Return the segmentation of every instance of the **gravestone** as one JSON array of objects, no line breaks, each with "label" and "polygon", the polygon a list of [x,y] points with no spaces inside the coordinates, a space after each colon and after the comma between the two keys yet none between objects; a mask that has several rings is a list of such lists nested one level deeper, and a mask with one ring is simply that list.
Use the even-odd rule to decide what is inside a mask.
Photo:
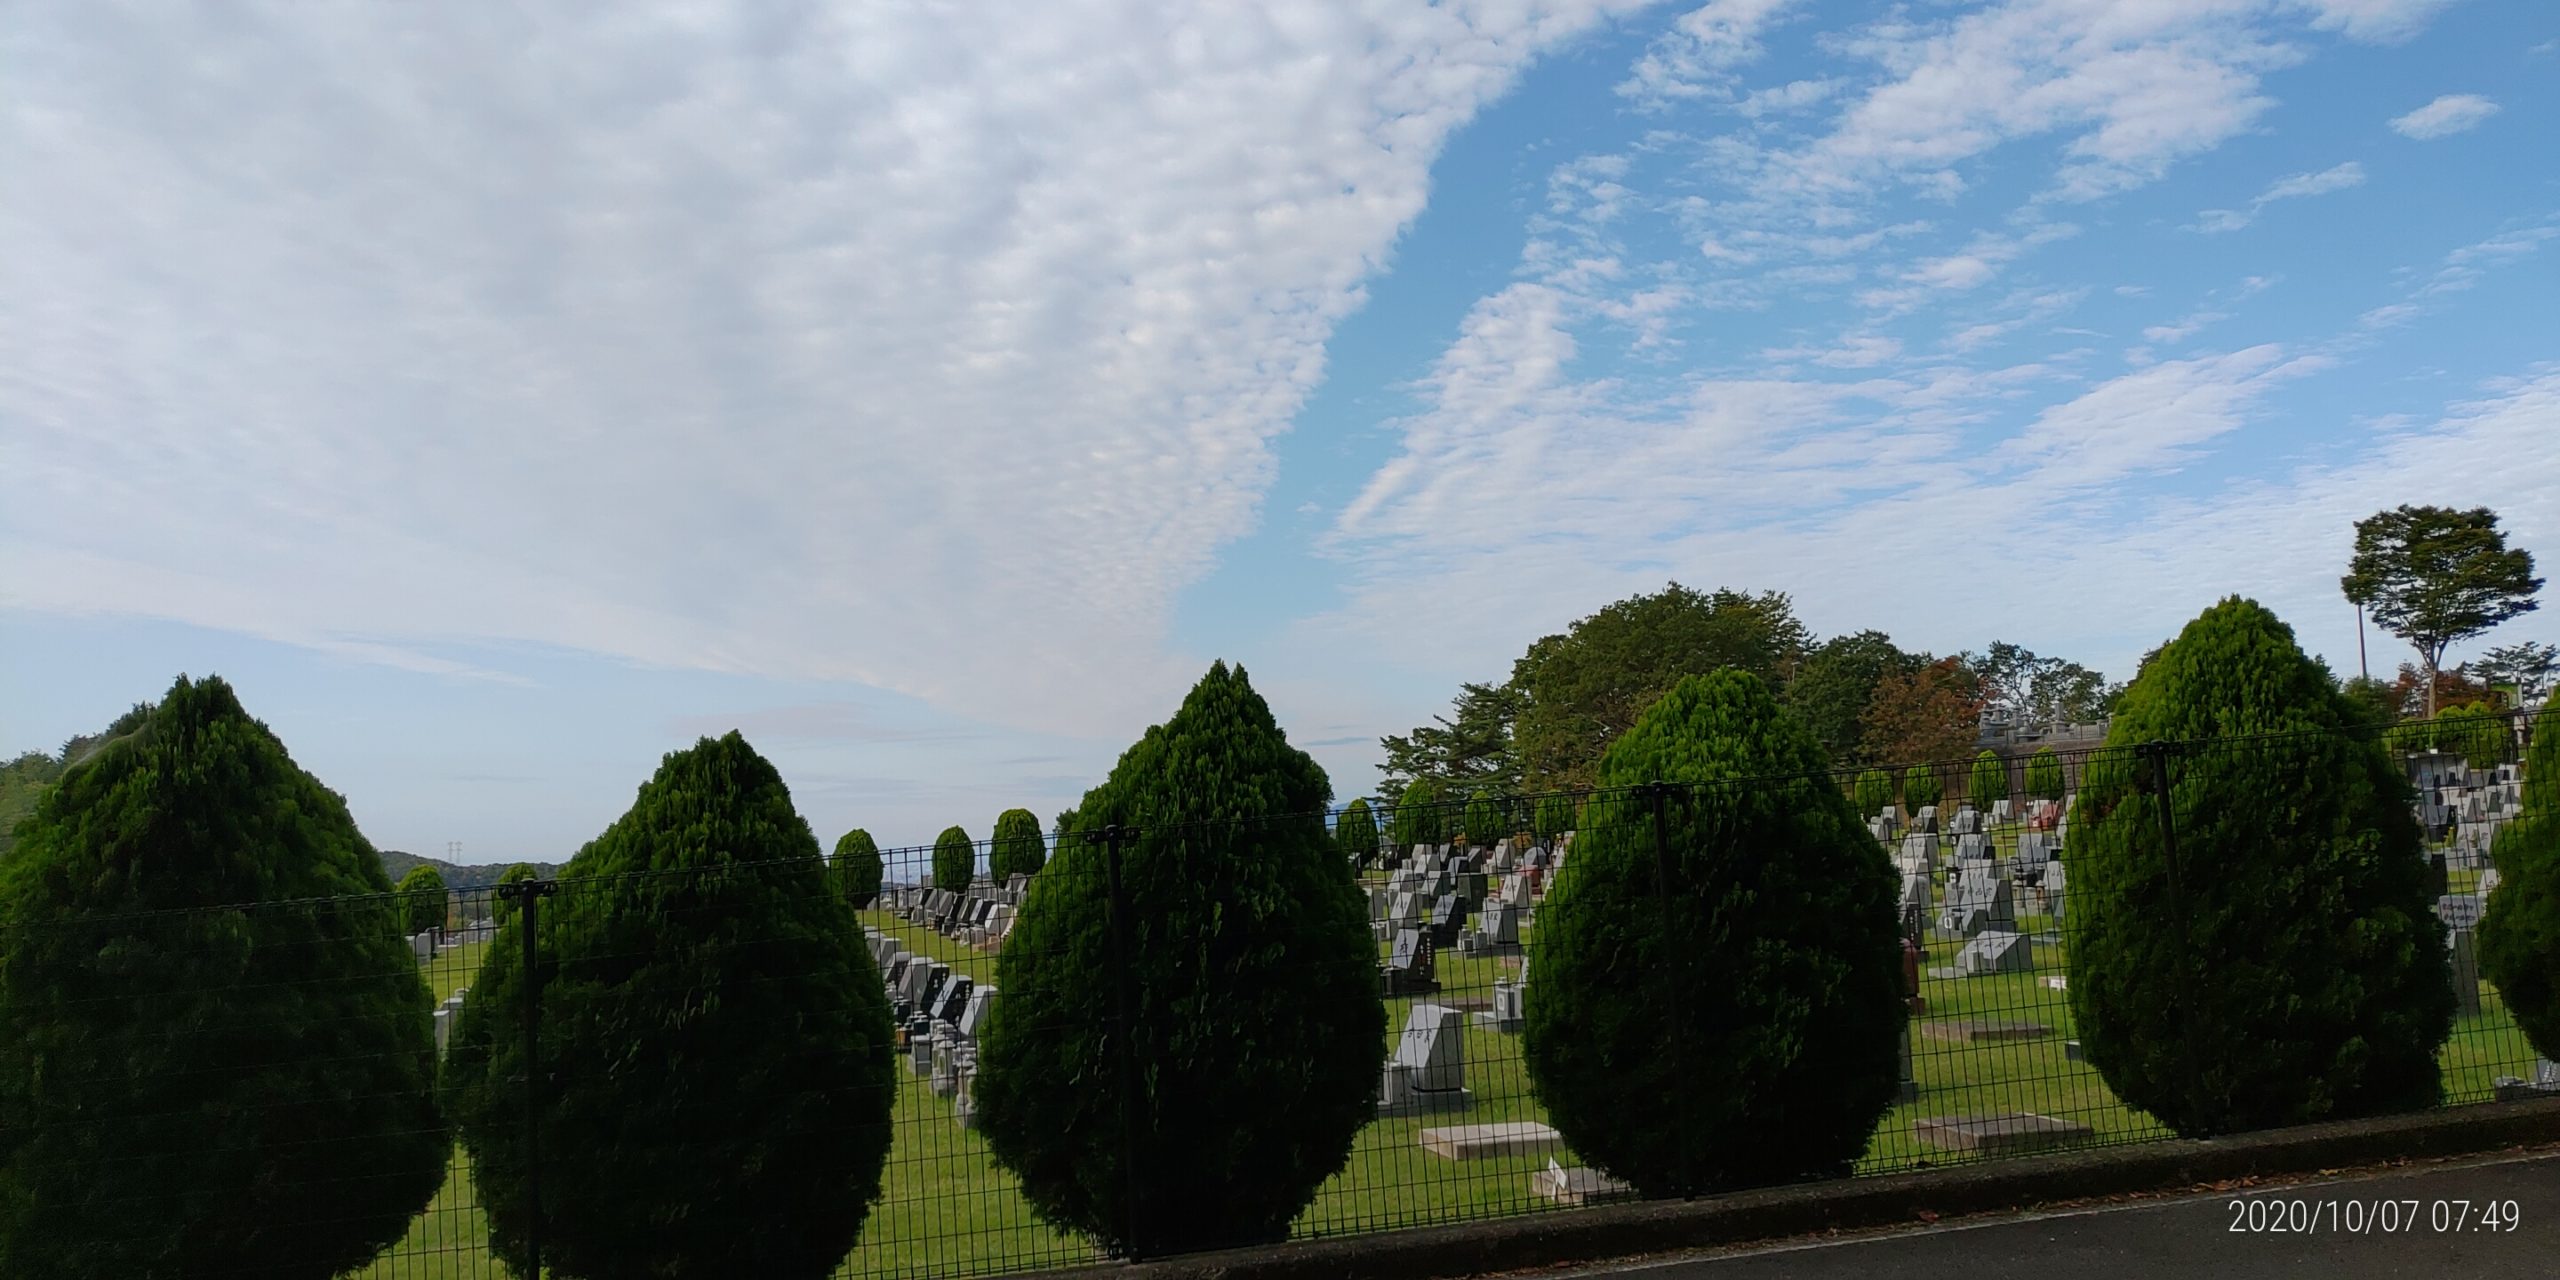
[{"label": "gravestone", "polygon": [[1985,1154],[2011,1154],[2045,1150],[2081,1141],[2093,1136],[2093,1130],[2084,1124],[2028,1112],[2012,1112],[1999,1114],[1927,1118],[1914,1121],[1914,1133],[1921,1141],[1944,1149]]},{"label": "gravestone", "polygon": [[1520,944],[1520,909],[1510,904],[1496,904],[1485,918],[1486,943],[1492,948],[1517,948]]},{"label": "gravestone", "polygon": [[2532,1080],[2501,1076],[2493,1080],[2495,1100],[2503,1102],[2560,1095],[2560,1064],[2545,1058],[2538,1058]]},{"label": "gravestone", "polygon": [[2046,864],[2040,883],[2040,891],[2045,903],[2046,913],[2058,921],[2066,918],[2066,864],[2057,857]]},{"label": "gravestone", "polygon": [[1989,814],[1989,821],[1996,825],[2006,825],[2015,821],[2015,810],[2012,799],[2002,798],[1994,801]]},{"label": "gravestone", "polygon": [[956,1028],[961,1035],[974,1040],[982,1034],[998,990],[992,986],[973,986],[960,1016],[956,1021]]},{"label": "gravestone", "polygon": [[1957,836],[1955,843],[1955,857],[1960,862],[1987,862],[1992,856],[1992,846],[1985,835],[1978,833],[1966,833]]},{"label": "gravestone", "polygon": [[1590,1168],[1582,1166],[1567,1167],[1550,1157],[1546,1169],[1532,1176],[1533,1192],[1561,1204],[1571,1206],[1607,1203],[1635,1198],[1636,1192],[1632,1185]]},{"label": "gravestone", "polygon": [[940,1021],[956,1024],[965,1010],[975,984],[971,978],[960,976],[952,979],[945,984],[934,1010],[934,1016]]},{"label": "gravestone", "polygon": [[1510,1035],[1519,1032],[1524,1025],[1523,1004],[1524,983],[1519,983],[1507,978],[1496,978],[1493,983],[1492,1009],[1474,1014],[1476,1023]]},{"label": "gravestone", "polygon": [[1918,861],[1921,865],[1934,867],[1940,855],[1940,844],[1937,835],[1916,831],[1903,837],[1900,856],[1907,861]]},{"label": "gravestone", "polygon": [[1389,922],[1401,925],[1415,923],[1421,919],[1422,908],[1414,892],[1400,892],[1393,898],[1388,918]]},{"label": "gravestone", "polygon": [[915,958],[909,953],[900,949],[893,956],[884,974],[884,979],[892,990],[903,990],[905,972],[913,963]]},{"label": "gravestone", "polygon": [[1867,824],[1870,835],[1880,843],[1888,844],[1892,843],[1894,836],[1890,825],[1879,819],[1870,819]]},{"label": "gravestone", "polygon": [[1433,904],[1428,922],[1431,938],[1435,947],[1445,948],[1453,946],[1466,918],[1461,900],[1453,893],[1443,893]]},{"label": "gravestone", "polygon": [[937,961],[928,961],[921,963],[912,961],[906,966],[900,995],[912,1005],[922,1007],[925,995],[948,971],[946,966]]},{"label": "gravestone", "polygon": [[2033,942],[2027,935],[1993,928],[1969,937],[1952,966],[1930,970],[1932,977],[1954,979],[1999,974],[2029,973],[2033,968]]},{"label": "gravestone", "polygon": [[1384,1065],[1379,1112],[1380,1116],[1463,1110],[1472,1105],[1472,1093],[1464,1086],[1464,1012],[1444,1005],[1421,1002],[1412,1005],[1395,1052]]},{"label": "gravestone", "polygon": [[1874,822],[1882,824],[1885,830],[1884,839],[1889,841],[1900,835],[1901,823],[1899,812],[1895,806],[1887,805],[1877,812]]},{"label": "gravestone", "polygon": [[1439,989],[1434,974],[1436,965],[1433,947],[1419,928],[1409,926],[1397,930],[1389,961],[1381,969],[1383,995],[1389,997],[1427,993]]},{"label": "gravestone", "polygon": [[1546,1124],[1530,1120],[1426,1129],[1418,1137],[1419,1145],[1429,1153],[1453,1160],[1466,1160],[1539,1153],[1556,1149],[1562,1145],[1561,1133]]},{"label": "gravestone", "polygon": [[435,954],[434,937],[429,931],[410,936],[409,940],[415,960],[422,963],[432,960]]},{"label": "gravestone", "polygon": [[2469,928],[2449,929],[2448,943],[2452,986],[2456,998],[2458,1014],[2472,1015],[2480,1012],[2480,977],[2474,929]]},{"label": "gravestone", "polygon": [[1902,877],[1901,916],[1903,923],[1903,936],[1917,939],[1922,937],[1932,904],[1934,883],[1931,875],[1925,871],[1914,871],[1906,869]]},{"label": "gravestone", "polygon": [[1921,806],[1913,815],[1911,822],[1911,830],[1918,833],[1935,834],[1938,829],[1938,811],[1935,805]]},{"label": "gravestone", "polygon": [[2044,1024],[2019,1021],[1979,1019],[1948,1019],[1921,1023],[1922,1033],[1930,1039],[1962,1044],[1999,1043],[2043,1039],[2053,1034],[2053,1028]]},{"label": "gravestone", "polygon": [[2010,882],[1984,869],[1961,870],[1951,882],[1937,921],[1937,931],[1946,935],[1971,936],[1990,929],[2012,928],[2016,923]]},{"label": "gravestone", "polygon": [[1951,820],[1948,834],[1959,835],[1980,835],[1983,830],[1981,815],[1968,804],[1960,807]]},{"label": "gravestone", "polygon": [[2485,910],[2486,899],[2476,894],[2447,894],[2436,900],[2435,912],[2447,930],[2466,931],[2476,928]]}]

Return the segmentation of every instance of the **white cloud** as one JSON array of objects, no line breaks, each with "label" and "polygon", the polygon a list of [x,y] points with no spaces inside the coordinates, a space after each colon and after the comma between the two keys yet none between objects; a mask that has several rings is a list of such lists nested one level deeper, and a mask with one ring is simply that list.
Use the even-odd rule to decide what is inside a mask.
[{"label": "white cloud", "polygon": [[1322,373],[1325,341],[1425,200],[1438,147],[1535,56],[1635,0],[1166,8],[1134,1],[1034,8],[486,8],[201,10],[122,16],[106,5],[45,6],[14,16],[0,230],[0,408],[14,460],[0,477],[0,603],[171,618],[319,645],[532,641],[657,665],[865,682],[1008,723],[1104,730],[1158,713],[1190,673],[1161,653],[1172,596],[1251,523],[1273,467],[1269,446]]},{"label": "white cloud", "polygon": [[2249,203],[2245,210],[2205,210],[2200,213],[2198,223],[2191,229],[2210,234],[2231,232],[2247,227],[2268,204],[2281,200],[2313,197],[2359,186],[2367,179],[2360,162],[2349,161],[2321,171],[2296,174],[2275,181]]},{"label": "white cloud", "polygon": [[1828,100],[1846,84],[1844,80],[1833,78],[1799,80],[1751,92],[1735,105],[1735,111],[1747,118],[1756,120],[1764,117],[1802,110]]},{"label": "white cloud", "polygon": [[1705,4],[1678,17],[1664,34],[1654,40],[1632,69],[1629,78],[1617,86],[1618,93],[1654,110],[1682,100],[1730,95],[1733,70],[1762,56],[1759,33],[1797,0],[1710,0]]},{"label": "white cloud", "polygon": [[2170,323],[2147,327],[2141,333],[2147,342],[2170,344],[2182,342],[2212,324],[2230,317],[2225,313],[2206,310],[2194,312]]},{"label": "white cloud", "polygon": [[2298,0],[2298,6],[2314,11],[2314,27],[2340,31],[2351,38],[2380,43],[2397,42],[2417,33],[2435,14],[2450,6],[2455,0]]},{"label": "white cloud", "polygon": [[2497,104],[2478,94],[2444,95],[2421,107],[2391,120],[2390,127],[2397,132],[2412,139],[2429,140],[2465,131],[2483,122],[2501,110]]}]

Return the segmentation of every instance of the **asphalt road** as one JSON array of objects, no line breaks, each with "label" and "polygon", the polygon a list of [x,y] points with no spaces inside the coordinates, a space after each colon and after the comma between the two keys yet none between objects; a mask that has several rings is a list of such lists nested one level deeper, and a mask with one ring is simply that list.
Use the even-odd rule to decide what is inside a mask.
[{"label": "asphalt road", "polygon": [[[2338,1181],[2298,1183],[2271,1190],[2151,1201],[2139,1205],[2006,1218],[1817,1243],[1548,1274],[1633,1280],[1852,1280],[1909,1275],[1955,1276],[1970,1280],[2123,1280],[2194,1276],[2249,1280],[2295,1277],[2348,1280],[2382,1277],[2552,1280],[2560,1275],[2560,1154],[2445,1166]],[[2276,1231],[2279,1219],[2298,1230]]]}]

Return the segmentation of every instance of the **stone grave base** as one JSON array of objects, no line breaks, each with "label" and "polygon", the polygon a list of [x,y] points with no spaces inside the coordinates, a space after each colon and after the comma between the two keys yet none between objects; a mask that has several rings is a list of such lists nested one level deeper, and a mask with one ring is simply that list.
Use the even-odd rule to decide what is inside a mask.
[{"label": "stone grave base", "polygon": [[1564,1205],[1577,1206],[1633,1199],[1637,1195],[1633,1186],[1589,1168],[1578,1166],[1567,1168],[1550,1159],[1547,1169],[1531,1175],[1532,1190],[1537,1194]]},{"label": "stone grave base", "polygon": [[1473,1024],[1505,1034],[1518,1034],[1526,1023],[1524,1018],[1502,1019],[1489,1010],[1473,1013]]},{"label": "stone grave base", "polygon": [[1925,1118],[1914,1121],[1914,1133],[1920,1140],[1943,1149],[1989,1154],[2015,1154],[2039,1151],[2072,1144],[2093,1136],[2093,1130],[2085,1124],[2027,1112]]},{"label": "stone grave base", "polygon": [[1426,1152],[1453,1160],[1466,1160],[1552,1151],[1562,1145],[1560,1134],[1550,1126],[1535,1122],[1511,1122],[1426,1129],[1419,1136],[1419,1143]]},{"label": "stone grave base", "polygon": [[1933,1040],[1972,1043],[2003,1042],[2040,1039],[2053,1035],[2053,1028],[2044,1024],[2010,1021],[1976,1020],[1923,1021],[1920,1025],[1923,1034]]},{"label": "stone grave base", "polygon": [[1385,1118],[1468,1111],[1475,1104],[1472,1091],[1462,1087],[1455,1089],[1429,1090],[1411,1089],[1406,1098],[1394,1103],[1382,1101],[1378,1104],[1377,1116]]},{"label": "stone grave base", "polygon": [[2081,1047],[2081,1042],[2075,1039],[2066,1041],[2064,1046],[2066,1061],[2081,1062],[2086,1060]]}]

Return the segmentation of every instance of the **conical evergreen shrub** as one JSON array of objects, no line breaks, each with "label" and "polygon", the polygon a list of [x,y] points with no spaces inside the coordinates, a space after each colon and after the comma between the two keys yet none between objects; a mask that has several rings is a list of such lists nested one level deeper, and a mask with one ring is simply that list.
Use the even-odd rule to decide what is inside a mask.
[{"label": "conical evergreen shrub", "polygon": [[[2288,626],[2255,602],[2231,597],[2200,615],[2147,665],[2118,704],[2105,750],[2088,762],[2073,825],[2069,996],[2086,1058],[2121,1100],[2194,1137],[2426,1107],[2441,1097],[2437,1052],[2450,1033],[2453,1004],[2445,942],[2433,913],[2409,783],[2389,755],[2365,735],[2338,731],[2357,719],[2321,665],[2300,651]],[[2178,863],[2174,890],[2148,763],[2131,748],[2152,741],[2180,744],[2167,766]]]},{"label": "conical evergreen shrub", "polygon": [[[997,965],[999,999],[983,1037],[974,1092],[979,1130],[1041,1219],[1120,1251],[1169,1252],[1278,1241],[1349,1154],[1355,1135],[1373,1116],[1385,1028],[1365,902],[1323,824],[1330,783],[1312,758],[1290,745],[1240,668],[1214,665],[1169,721],[1148,730],[1079,806],[1081,839],[1070,838],[1033,883]],[[1134,830],[1120,852],[1128,915],[1137,1107],[1124,1115],[1105,848],[1096,833],[1113,825]]]},{"label": "conical evergreen shrub", "polygon": [[1542,839],[1550,841],[1564,833],[1575,829],[1576,811],[1572,796],[1561,793],[1550,793],[1539,798],[1535,808],[1535,833]]},{"label": "conical evergreen shrub", "polygon": [[2038,749],[2030,758],[2026,772],[2025,787],[2028,795],[2037,799],[2060,801],[2066,793],[2065,771],[2060,757],[2049,745]]},{"label": "conical evergreen shrub", "polygon": [[955,825],[946,829],[938,836],[932,851],[933,887],[957,892],[965,889],[974,877],[976,860],[976,846],[963,827]]},{"label": "conical evergreen shrub", "polygon": [[[579,1280],[728,1275],[819,1280],[844,1261],[881,1189],[895,1091],[889,1008],[844,895],[830,890],[817,842],[773,766],[735,732],[668,755],[627,812],[573,858],[537,916],[541,1026],[534,1072],[547,1093],[539,1113],[545,1274]],[[522,1004],[526,985],[519,915],[496,938],[451,1040],[443,1094],[462,1137],[496,1254],[525,1275]]]},{"label": "conical evergreen shrub", "polygon": [[1337,819],[1335,837],[1338,846],[1356,865],[1364,868],[1377,860],[1380,841],[1373,815],[1365,798],[1355,798],[1341,813]]},{"label": "conical evergreen shrub", "polygon": [[867,830],[857,828],[846,832],[836,844],[829,867],[830,876],[837,891],[857,910],[870,907],[878,898],[883,887],[885,872],[883,855]]},{"label": "conical evergreen shrub", "polygon": [[1439,784],[1428,778],[1415,780],[1403,790],[1392,810],[1390,825],[1392,851],[1407,855],[1415,845],[1434,845],[1444,842],[1451,825]]},{"label": "conical evergreen shrub", "polygon": [[2547,712],[2540,716],[2525,761],[2525,791],[2521,813],[2502,826],[2493,844],[2493,862],[2501,874],[2478,929],[2478,954],[2482,973],[2497,990],[2511,1016],[2540,1056],[2560,1060],[2560,716]]},{"label": "conical evergreen shrub", "polygon": [[1894,802],[1894,783],[1890,774],[1881,769],[1868,769],[1859,775],[1855,784],[1855,806],[1862,819],[1876,817]]},{"label": "conical evergreen shrub", "polygon": [[1920,808],[1939,804],[1943,798],[1942,783],[1935,769],[1927,765],[1913,765],[1905,772],[1903,780],[1903,803],[1907,813],[1916,814]]},{"label": "conical evergreen shrub", "polygon": [[1570,861],[1540,911],[1533,983],[1525,1006],[1524,1059],[1536,1095],[1570,1147],[1587,1161],[1653,1195],[1696,1194],[1846,1174],[1897,1095],[1904,1010],[1895,876],[1884,852],[1864,830],[1811,733],[1783,711],[1760,678],[1732,669],[1684,678],[1608,748],[1598,771],[1603,789],[1659,780],[1679,786],[1664,808],[1672,862],[1669,904],[1661,901],[1653,815],[1647,802],[1623,790],[1595,796]]},{"label": "conical evergreen shrub", "polygon": [[1972,764],[1968,780],[1968,801],[1975,810],[1987,815],[1998,801],[2007,797],[2008,791],[2006,765],[1995,752],[1985,750],[1979,753]]},{"label": "conical evergreen shrub", "polygon": [[1492,846],[1509,834],[1510,825],[1502,803],[1492,796],[1478,795],[1468,799],[1463,811],[1464,838],[1468,845],[1480,848]]},{"label": "conical evergreen shrub", "polygon": [[16,850],[0,867],[0,1276],[70,1280],[226,1275],[319,1280],[362,1266],[402,1236],[442,1183],[450,1142],[436,1109],[432,997],[405,935],[405,907],[342,800],[295,764],[272,732],[247,714],[226,681],[182,679],[128,731],[75,763],[18,829]]},{"label": "conical evergreen shrub", "polygon": [[989,880],[1000,887],[1014,874],[1036,874],[1046,862],[1047,850],[1044,835],[1036,816],[1027,809],[1014,808],[999,815],[991,837],[989,856]]},{"label": "conical evergreen shrub", "polygon": [[440,872],[431,865],[421,864],[411,868],[397,884],[395,891],[403,896],[402,909],[408,933],[415,934],[441,928],[446,920],[448,891],[446,883]]}]

